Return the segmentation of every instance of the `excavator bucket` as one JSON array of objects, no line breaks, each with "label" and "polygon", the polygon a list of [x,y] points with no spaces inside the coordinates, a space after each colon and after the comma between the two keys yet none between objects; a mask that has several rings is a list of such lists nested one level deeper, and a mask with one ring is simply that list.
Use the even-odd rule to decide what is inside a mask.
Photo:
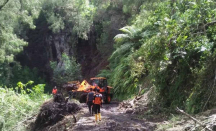
[{"label": "excavator bucket", "polygon": [[85,80],[83,80],[83,81],[79,86],[77,90],[78,91],[86,91],[91,85]]},{"label": "excavator bucket", "polygon": [[79,100],[81,103],[83,102],[86,102],[86,100],[88,92],[90,92],[90,88],[94,89],[96,86],[94,84],[96,84],[99,91],[103,96],[103,99],[105,103],[110,103],[112,96],[111,91],[112,87],[108,86],[107,85],[107,79],[103,77],[95,77],[90,79],[91,81],[89,82],[93,84],[94,85],[91,85],[85,80],[82,81],[80,85],[80,83],[76,81],[71,81],[74,83],[76,83],[77,89],[73,91],[74,96],[72,96],[76,99],[80,99]]}]

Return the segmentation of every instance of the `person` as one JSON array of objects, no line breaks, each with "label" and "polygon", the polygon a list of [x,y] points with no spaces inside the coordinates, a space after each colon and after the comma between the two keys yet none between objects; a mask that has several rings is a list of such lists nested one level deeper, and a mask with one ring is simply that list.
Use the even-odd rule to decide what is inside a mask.
[{"label": "person", "polygon": [[97,83],[93,83],[93,87],[96,91],[96,89],[100,89],[100,88]]},{"label": "person", "polygon": [[69,100],[71,99],[73,95],[73,91],[71,89],[69,92],[68,90]]},{"label": "person", "polygon": [[102,98],[102,94],[99,93],[99,89],[95,88],[95,93],[93,101],[94,106],[95,118],[95,122],[97,122],[97,117],[99,120],[100,121],[101,121],[101,117],[100,108],[103,101]]},{"label": "person", "polygon": [[57,93],[57,87],[55,86],[52,91],[53,96],[55,96]]},{"label": "person", "polygon": [[94,94],[95,94],[92,88],[90,88],[90,91],[87,96],[87,101],[86,102],[88,106],[90,115],[93,115],[92,106],[93,108],[93,102]]},{"label": "person", "polygon": [[103,86],[102,88],[101,86],[100,91],[100,92],[104,92],[105,91]]}]

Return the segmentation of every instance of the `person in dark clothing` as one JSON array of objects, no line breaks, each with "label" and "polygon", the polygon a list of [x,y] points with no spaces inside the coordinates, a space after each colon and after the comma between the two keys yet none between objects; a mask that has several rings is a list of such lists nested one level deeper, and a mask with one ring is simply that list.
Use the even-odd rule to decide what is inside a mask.
[{"label": "person in dark clothing", "polygon": [[69,100],[72,98],[73,94],[74,93],[70,90],[68,93],[69,97]]},{"label": "person in dark clothing", "polygon": [[92,88],[90,88],[90,91],[87,96],[87,101],[86,102],[88,106],[90,115],[93,115],[93,110],[92,112],[93,104],[94,94],[95,94]]}]

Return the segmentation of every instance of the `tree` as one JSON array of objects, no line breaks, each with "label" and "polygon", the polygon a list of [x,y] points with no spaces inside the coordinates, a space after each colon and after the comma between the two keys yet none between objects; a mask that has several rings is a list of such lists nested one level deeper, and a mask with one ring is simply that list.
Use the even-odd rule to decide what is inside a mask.
[{"label": "tree", "polygon": [[63,54],[62,57],[62,61],[60,63],[54,62],[50,62],[51,67],[53,70],[53,83],[54,81],[57,85],[61,85],[66,83],[70,81],[79,80],[81,79],[81,68],[80,64],[77,64],[75,58],[69,58],[69,56],[65,54]]},{"label": "tree", "polygon": [[10,0],[5,0],[7,1],[4,1],[2,5],[0,5],[0,11],[9,1]]},{"label": "tree", "polygon": [[[116,41],[115,48],[116,49],[110,57],[110,68],[111,68],[110,72],[112,77],[110,79],[110,83],[114,88],[116,93],[121,96],[128,96],[132,95],[137,91],[138,83],[137,79],[141,77],[144,71],[143,64],[143,62],[137,59],[133,56],[133,52],[138,49],[141,45],[140,41],[141,37],[141,30],[133,26],[127,26],[120,29],[121,32],[122,30],[122,34],[119,34],[114,37],[115,43]],[[136,69],[140,69],[139,71]]]},{"label": "tree", "polygon": [[42,0],[37,0],[33,1],[29,0],[4,0],[0,2],[0,54],[0,63],[1,67],[0,72],[0,79],[3,80],[7,80],[3,82],[5,83],[0,83],[0,84],[4,84],[9,82],[13,74],[11,73],[12,68],[8,65],[14,61],[14,56],[23,50],[23,47],[27,45],[26,38],[27,40],[26,34],[26,30],[30,28],[34,29],[35,27],[33,23],[33,21],[38,15],[40,11],[39,5],[40,6]]},{"label": "tree", "polygon": [[6,0],[2,5],[1,3],[0,14],[0,22],[1,20],[0,27],[0,63],[8,62],[7,63],[14,61],[13,60],[14,56],[18,53],[23,50],[23,47],[27,45],[27,43],[24,39],[26,38],[24,29],[26,29],[26,26],[31,28],[35,28],[33,21],[34,18],[37,18],[39,12],[38,7],[41,3],[39,1],[35,1],[33,2],[26,0],[16,0],[12,1]]},{"label": "tree", "polygon": [[78,35],[78,36],[82,38],[87,39],[87,34],[90,30],[90,28],[93,23],[93,18],[95,11],[95,9],[97,8],[90,4],[89,0],[81,0],[83,1],[77,0],[66,0],[62,1],[56,0],[48,0],[43,3],[43,7],[42,10],[45,15],[47,20],[50,25],[49,28],[55,33],[57,33],[66,28],[72,33],[74,33]]}]

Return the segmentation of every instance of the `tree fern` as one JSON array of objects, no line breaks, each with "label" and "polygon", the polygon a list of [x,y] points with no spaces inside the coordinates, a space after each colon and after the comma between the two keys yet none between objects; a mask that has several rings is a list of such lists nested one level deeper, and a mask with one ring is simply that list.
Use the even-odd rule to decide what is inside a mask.
[{"label": "tree fern", "polygon": [[135,44],[133,43],[126,43],[122,45],[113,52],[109,59],[112,60],[110,59],[114,59],[118,57],[119,56],[121,56],[125,54],[129,54],[130,52],[131,47]]},{"label": "tree fern", "polygon": [[[123,43],[125,41],[129,40],[130,38],[131,37],[127,34],[119,34],[115,36],[114,39],[117,44],[116,46],[120,46],[122,42]],[[118,45],[118,43],[119,43],[119,44]]]}]

